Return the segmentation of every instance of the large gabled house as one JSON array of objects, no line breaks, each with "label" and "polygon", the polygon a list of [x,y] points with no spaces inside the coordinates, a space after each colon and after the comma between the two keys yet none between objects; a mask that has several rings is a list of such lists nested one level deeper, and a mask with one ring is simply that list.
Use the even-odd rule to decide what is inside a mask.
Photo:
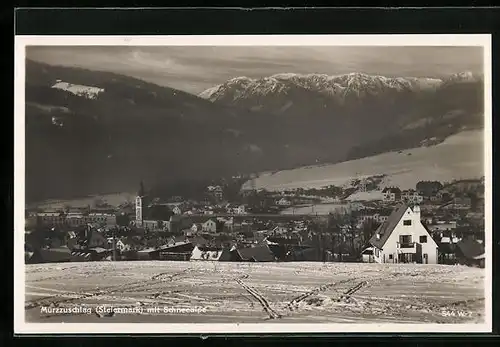
[{"label": "large gabled house", "polygon": [[420,210],[419,206],[410,207],[404,203],[396,209],[383,224],[380,225],[370,240],[370,243],[373,247],[373,258],[375,262],[382,263],[413,263],[434,264],[438,264],[438,246],[431,236],[428,230],[421,221]]},{"label": "large gabled house", "polygon": [[395,202],[400,200],[401,198],[401,190],[397,187],[387,187],[382,190],[383,200],[385,202]]}]

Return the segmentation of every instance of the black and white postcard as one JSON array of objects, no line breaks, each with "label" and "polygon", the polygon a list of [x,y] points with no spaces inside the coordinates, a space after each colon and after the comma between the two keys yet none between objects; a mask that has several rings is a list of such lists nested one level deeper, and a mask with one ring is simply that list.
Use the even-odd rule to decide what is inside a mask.
[{"label": "black and white postcard", "polygon": [[252,36],[15,36],[15,332],[20,333],[129,333],[404,332],[486,332],[491,330],[491,227],[491,60],[490,35],[264,35]]}]

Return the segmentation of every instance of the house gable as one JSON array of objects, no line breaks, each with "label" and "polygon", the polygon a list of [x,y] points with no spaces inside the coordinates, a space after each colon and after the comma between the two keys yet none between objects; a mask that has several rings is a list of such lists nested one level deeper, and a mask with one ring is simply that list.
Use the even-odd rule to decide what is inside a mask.
[{"label": "house gable", "polygon": [[[382,262],[390,261],[391,258],[398,254],[398,244],[400,241],[400,236],[408,236],[408,242],[415,243],[421,254],[426,254],[428,263],[437,263],[437,253],[438,245],[431,236],[427,229],[420,220],[420,212],[415,211],[405,205],[403,205],[390,216],[387,224],[380,227],[376,230],[380,233],[380,239],[377,239],[375,234],[370,243],[375,247],[375,255],[380,258]],[[387,259],[383,258],[387,255]]]},{"label": "house gable", "polygon": [[402,218],[404,214],[408,212],[409,208],[408,206],[403,204],[390,215],[385,222],[384,222],[379,226],[369,242],[370,244],[379,249],[383,249],[383,247],[390,235],[394,229],[398,224]]}]

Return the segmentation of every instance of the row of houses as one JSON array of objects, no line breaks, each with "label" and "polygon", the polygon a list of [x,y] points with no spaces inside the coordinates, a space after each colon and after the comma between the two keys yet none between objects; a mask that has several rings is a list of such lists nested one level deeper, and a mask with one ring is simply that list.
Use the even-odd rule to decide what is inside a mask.
[{"label": "row of houses", "polygon": [[[448,203],[448,208],[461,209],[470,209],[472,205],[472,198],[467,193],[459,191],[460,192],[452,192],[446,189],[440,190],[431,194],[417,191],[413,189],[403,190],[397,187],[387,187],[382,190],[383,201],[388,203],[403,202],[413,204],[420,204],[426,201],[437,204],[442,203]],[[484,201],[484,193],[480,191],[474,193],[480,201]]]},{"label": "row of houses", "polygon": [[[119,254],[114,259],[144,260],[151,259],[157,260],[242,261],[328,261],[335,260],[339,256],[353,256],[349,254],[334,254],[331,249],[322,249],[321,242],[314,242],[314,235],[304,238],[309,233],[304,222],[296,221],[294,226],[277,225],[274,229],[259,233],[252,242],[246,238],[238,239],[224,243],[214,238],[204,238],[200,236],[189,237],[185,236],[172,237],[160,246],[144,248],[139,239],[128,237],[117,240],[113,238],[106,239],[101,233],[93,232],[88,235],[85,243],[79,242],[74,235],[65,246],[45,247],[39,251],[33,251],[30,257],[31,261],[39,261],[53,253],[55,261],[61,261],[61,254],[68,254],[66,261],[85,261],[109,259],[113,250]],[[420,207],[403,204],[393,211],[389,217],[378,227],[369,241],[369,245],[361,254],[364,261],[383,263],[411,263],[430,264],[459,262],[474,265],[484,266],[484,246],[481,241],[458,238],[446,230],[440,231],[440,237],[433,236],[433,232],[422,221]],[[298,230],[297,235],[291,235]],[[322,235],[316,235],[316,239]]]},{"label": "row of houses", "polygon": [[43,212],[39,212],[29,213],[26,220],[27,227],[75,227],[90,224],[95,224],[113,226],[117,224],[117,218],[115,214],[98,212],[93,213],[71,212],[67,213],[59,211],[45,211]]},{"label": "row of houses", "polygon": [[387,187],[382,190],[383,202],[396,202],[401,201],[418,204],[424,201],[424,196],[419,192],[413,189],[410,189],[401,191],[401,189],[397,187]]},{"label": "row of houses", "polygon": [[116,248],[112,249],[96,246],[89,248],[84,248],[65,246],[50,248],[43,248],[35,250],[26,250],[25,255],[26,263],[50,262],[88,261],[109,260],[152,260],[193,261],[238,261],[261,262],[284,261],[319,261],[321,257],[315,248],[309,245],[299,245],[295,242],[290,242],[276,238],[269,239],[265,238],[262,242],[248,246],[227,245],[192,242],[188,240],[172,242],[161,247],[136,250],[126,246],[130,244],[121,240],[116,243]]}]

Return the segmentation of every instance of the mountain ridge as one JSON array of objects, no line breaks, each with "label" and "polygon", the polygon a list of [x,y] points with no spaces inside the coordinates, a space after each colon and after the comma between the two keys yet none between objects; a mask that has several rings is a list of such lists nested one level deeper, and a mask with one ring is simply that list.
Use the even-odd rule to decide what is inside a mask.
[{"label": "mountain ridge", "polygon": [[[481,77],[469,71],[454,74],[445,79],[426,77],[388,77],[381,75],[373,75],[356,72],[338,75],[318,74],[279,73],[259,78],[250,78],[245,76],[241,76],[230,79],[223,83],[209,88],[197,95],[214,102],[223,98],[225,93],[230,92],[229,88],[236,88],[236,91],[241,93],[241,89],[246,89],[255,94],[265,95],[267,93],[283,92],[286,87],[285,83],[287,82],[299,87],[334,97],[346,97],[349,91],[359,94],[359,90],[368,85],[378,84],[378,88],[394,89],[400,91],[405,89],[412,90],[425,90],[437,88],[447,83],[465,80],[470,81]],[[241,97],[240,93],[233,99]]]}]

